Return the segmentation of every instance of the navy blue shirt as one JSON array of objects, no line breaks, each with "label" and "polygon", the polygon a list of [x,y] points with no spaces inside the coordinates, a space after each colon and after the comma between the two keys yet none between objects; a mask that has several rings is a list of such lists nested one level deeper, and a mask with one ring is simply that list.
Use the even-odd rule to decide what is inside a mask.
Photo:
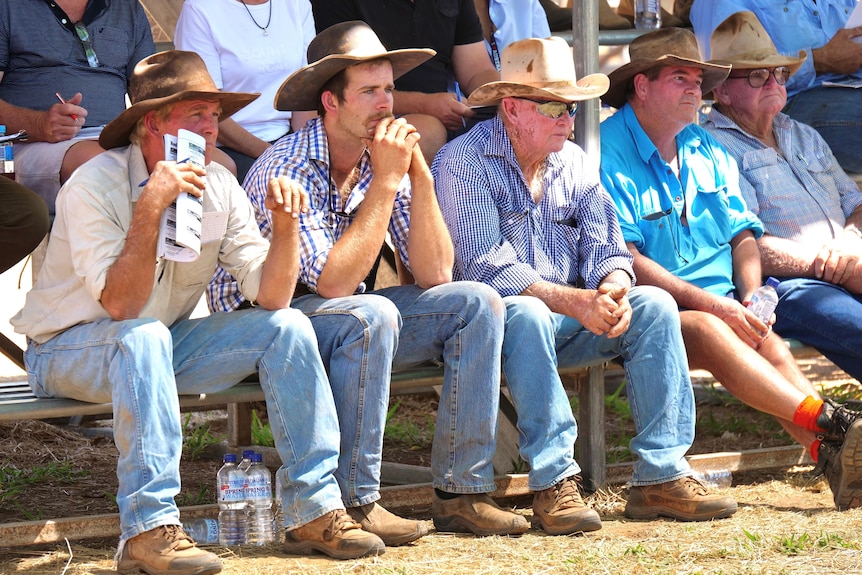
[{"label": "navy blue shirt", "polygon": [[97,69],[90,66],[81,41],[74,30],[74,23],[63,21],[62,12],[45,0],[0,0],[0,70],[4,71],[0,85],[0,99],[19,107],[44,110],[57,103],[56,92],[68,98],[80,91],[84,97],[81,105],[88,110],[87,126],[105,125],[125,109],[125,97],[131,72],[139,61],[155,52],[151,29],[145,13],[137,0],[90,0],[82,21],[88,32],[99,63]]}]

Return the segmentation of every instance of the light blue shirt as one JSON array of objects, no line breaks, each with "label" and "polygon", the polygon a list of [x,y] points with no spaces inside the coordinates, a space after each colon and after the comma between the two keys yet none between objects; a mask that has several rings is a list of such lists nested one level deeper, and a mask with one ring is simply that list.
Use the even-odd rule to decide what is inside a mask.
[{"label": "light blue shirt", "polygon": [[761,219],[767,234],[811,245],[821,245],[841,234],[846,222],[846,218],[862,205],[862,193],[853,180],[842,170],[825,141],[816,130],[783,114],[778,114],[773,121],[773,129],[780,152],[747,133],[729,118],[713,108],[704,127],[722,143],[738,163],[741,176],[740,185],[747,207]]},{"label": "light blue shirt", "polygon": [[[680,278],[712,293],[723,296],[735,289],[732,279],[733,267],[730,242],[740,231],[751,230],[757,238],[764,232],[760,221],[746,207],[739,188],[739,176],[735,160],[706,131],[694,124],[687,126],[677,137],[679,177],[661,157],[656,147],[642,128],[632,108],[627,104],[601,124],[601,166],[602,182],[615,203],[625,241],[633,244],[640,252]],[[685,212],[687,226],[681,221]]]},{"label": "light blue shirt", "polygon": [[[511,43],[518,40],[529,38],[548,38],[551,33],[546,13],[538,0],[489,0],[489,16],[495,27],[494,37],[498,55]],[[485,42],[492,60],[496,63],[491,47]]]},{"label": "light blue shirt", "polygon": [[[818,86],[824,81],[839,81],[849,77],[841,74],[815,74],[811,49],[824,46],[845,24],[856,4],[856,0],[770,0],[695,0],[691,8],[690,17],[702,54],[706,59],[710,59],[710,38],[713,31],[729,16],[740,11],[751,11],[756,15],[773,41],[779,53],[796,57],[801,50],[807,51],[807,58],[800,68],[787,82],[788,96],[792,96],[803,90]],[[857,71],[851,76],[862,80],[862,71]]]},{"label": "light blue shirt", "polygon": [[442,214],[452,237],[455,253],[454,276],[456,280],[471,280],[489,284],[503,296],[517,295],[538,281],[596,289],[606,276],[617,269],[625,271],[633,278],[632,257],[624,244],[612,202],[599,183],[598,165],[573,143],[566,141],[562,150],[548,155],[542,181],[543,196],[538,203],[533,200],[505,129],[498,115],[444,146],[436,156],[431,168]]}]

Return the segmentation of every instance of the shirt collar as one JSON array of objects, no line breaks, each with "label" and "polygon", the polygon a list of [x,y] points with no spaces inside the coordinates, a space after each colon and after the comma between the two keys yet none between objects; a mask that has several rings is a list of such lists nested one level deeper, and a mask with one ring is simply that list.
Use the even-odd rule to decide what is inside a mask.
[{"label": "shirt collar", "polygon": [[[517,161],[510,139],[501,118],[498,113],[493,119],[488,121],[490,124],[490,136],[485,145],[484,153],[488,156],[497,156],[506,159],[520,170],[520,166]],[[564,163],[559,153],[550,153],[547,158],[547,164],[548,168],[555,167]],[[546,173],[550,173],[549,169]]]}]

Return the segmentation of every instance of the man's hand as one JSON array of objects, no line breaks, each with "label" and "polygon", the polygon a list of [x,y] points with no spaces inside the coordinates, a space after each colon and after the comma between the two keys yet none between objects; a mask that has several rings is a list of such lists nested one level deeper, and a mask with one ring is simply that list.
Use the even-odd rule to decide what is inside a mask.
[{"label": "man's hand", "polygon": [[172,161],[161,161],[156,164],[143,189],[139,203],[143,200],[162,211],[175,201],[178,195],[183,192],[200,198],[206,185],[204,177],[206,173],[204,169],[187,162],[179,164]]},{"label": "man's hand", "polygon": [[862,27],[840,29],[828,43],[821,47],[812,49],[812,54],[816,73],[825,73],[829,72],[841,74],[852,74],[859,70],[862,65],[862,44],[854,42],[853,38],[862,36]]},{"label": "man's hand", "polygon": [[265,208],[271,211],[274,223],[286,220],[298,220],[299,214],[307,212],[309,208],[309,201],[307,192],[299,183],[284,176],[270,179],[267,185],[267,191],[265,199]]},{"label": "man's hand", "polygon": [[771,325],[774,321],[774,315],[769,324],[765,324],[742,304],[734,299],[727,297],[715,296],[711,312],[728,324],[741,340],[754,349],[758,349],[769,333]]},{"label": "man's hand", "polygon": [[76,136],[86,121],[87,110],[80,106],[82,99],[82,93],[77,93],[64,103],[53,104],[48,110],[38,113],[35,133],[30,134],[33,141],[42,141],[52,143],[68,140]]},{"label": "man's hand", "polygon": [[398,184],[409,169],[414,156],[413,152],[418,143],[420,136],[415,127],[402,118],[394,119],[390,117],[381,120],[377,125],[372,139],[367,144],[370,151],[372,165],[374,166],[374,178],[387,181],[392,191],[396,189]]},{"label": "man's hand", "polygon": [[598,336],[605,335],[610,338],[614,338],[623,334],[628,329],[631,319],[632,310],[627,297],[628,287],[608,282],[600,285],[597,290],[577,290],[587,297],[581,302],[572,301],[570,308],[566,314],[576,319],[593,334]]},{"label": "man's hand", "polygon": [[858,237],[854,239],[847,237],[856,234],[847,234],[831,240],[825,244],[818,253],[813,263],[813,270],[816,278],[834,284],[841,285],[851,280],[854,276],[859,274],[860,260],[860,251],[853,249],[858,242]]},{"label": "man's hand", "polygon": [[455,94],[448,92],[427,94],[422,112],[435,117],[439,119],[449,131],[456,131],[464,127],[464,118],[474,116],[475,112],[463,103],[458,101]]}]

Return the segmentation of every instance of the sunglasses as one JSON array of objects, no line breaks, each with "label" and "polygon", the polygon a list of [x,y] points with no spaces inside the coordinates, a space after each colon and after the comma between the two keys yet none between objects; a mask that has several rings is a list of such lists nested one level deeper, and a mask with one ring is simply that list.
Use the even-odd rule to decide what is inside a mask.
[{"label": "sunglasses", "polygon": [[82,45],[90,67],[98,68],[100,64],[97,56],[93,47],[93,44],[88,31],[84,25],[80,23],[74,25],[76,33]]},{"label": "sunglasses", "polygon": [[529,98],[517,98],[519,99],[526,100],[537,104],[536,109],[540,114],[551,119],[557,119],[567,112],[571,119],[575,116],[578,106],[576,102],[569,104],[558,101],[551,101],[537,100]]},{"label": "sunglasses", "polygon": [[790,74],[789,67],[781,66],[770,70],[765,68],[749,70],[745,73],[737,75],[729,75],[728,78],[733,79],[747,78],[749,85],[753,88],[759,88],[765,85],[768,81],[771,74],[774,78],[776,83],[781,86],[785,85]]}]

